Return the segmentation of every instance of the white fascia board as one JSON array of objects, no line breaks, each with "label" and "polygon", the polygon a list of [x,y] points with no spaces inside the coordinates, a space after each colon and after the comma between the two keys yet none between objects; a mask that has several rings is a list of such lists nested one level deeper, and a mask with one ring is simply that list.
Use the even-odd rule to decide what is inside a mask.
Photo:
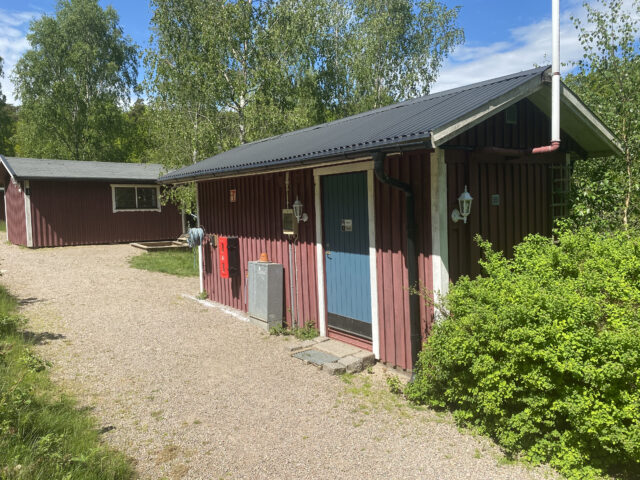
[{"label": "white fascia board", "polygon": [[[604,124],[598,117],[597,118],[572,91],[564,85],[562,85],[561,92],[561,99],[563,104],[570,109],[574,114],[593,127],[592,129],[603,141],[609,145],[611,149],[619,155],[623,155],[623,147],[615,136]],[[597,151],[595,154],[601,153]],[[609,151],[607,155],[611,154]]]},{"label": "white fascia board", "polygon": [[492,100],[486,104],[474,110],[450,123],[434,129],[431,133],[431,141],[434,148],[440,146],[461,133],[481,123],[488,118],[516,103],[541,89],[543,85],[542,76],[536,76],[518,87]]}]

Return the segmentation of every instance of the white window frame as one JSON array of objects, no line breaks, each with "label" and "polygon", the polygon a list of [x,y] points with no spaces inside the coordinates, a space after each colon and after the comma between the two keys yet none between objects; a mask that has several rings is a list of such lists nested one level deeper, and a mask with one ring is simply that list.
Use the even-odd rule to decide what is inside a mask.
[{"label": "white window frame", "polygon": [[[160,185],[146,184],[111,184],[112,200],[112,207],[113,213],[126,212],[161,212],[160,189]],[[157,195],[157,203],[158,207],[154,209],[116,209],[115,188],[155,188]],[[137,205],[137,190],[135,195],[136,201]]]}]

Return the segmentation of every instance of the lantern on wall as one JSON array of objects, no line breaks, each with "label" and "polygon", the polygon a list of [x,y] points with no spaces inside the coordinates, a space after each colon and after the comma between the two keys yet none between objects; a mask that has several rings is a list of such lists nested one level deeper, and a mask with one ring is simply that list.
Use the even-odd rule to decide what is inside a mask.
[{"label": "lantern on wall", "polygon": [[299,224],[302,220],[302,222],[306,222],[308,219],[308,215],[305,213],[303,213],[303,205],[301,201],[296,197],[296,199],[294,203],[293,204],[293,212],[296,219]]},{"label": "lantern on wall", "polygon": [[469,193],[465,184],[464,192],[458,197],[459,208],[453,210],[451,217],[453,222],[457,222],[462,219],[465,224],[467,223],[467,218],[470,214],[473,199]]}]

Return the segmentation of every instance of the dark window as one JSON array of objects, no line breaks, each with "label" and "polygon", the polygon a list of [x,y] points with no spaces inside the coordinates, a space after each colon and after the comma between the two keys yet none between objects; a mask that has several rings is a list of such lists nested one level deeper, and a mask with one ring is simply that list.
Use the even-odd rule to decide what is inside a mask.
[{"label": "dark window", "polygon": [[136,209],[136,200],[135,187],[115,187],[115,204],[116,210],[131,209]]},{"label": "dark window", "polygon": [[122,186],[114,187],[115,211],[124,210],[156,210],[159,208],[158,199],[158,191],[156,187],[138,187],[134,186],[128,187]]},{"label": "dark window", "polygon": [[141,187],[137,187],[137,209],[157,209],[157,189],[154,187],[147,188]]}]

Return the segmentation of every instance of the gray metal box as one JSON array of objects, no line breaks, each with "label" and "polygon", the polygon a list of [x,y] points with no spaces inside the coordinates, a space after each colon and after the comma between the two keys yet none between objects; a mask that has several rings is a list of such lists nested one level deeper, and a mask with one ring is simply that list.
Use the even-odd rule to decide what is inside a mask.
[{"label": "gray metal box", "polygon": [[248,263],[249,271],[248,304],[248,308],[251,321],[267,330],[275,326],[282,326],[283,314],[283,265],[275,263],[253,261]]}]

